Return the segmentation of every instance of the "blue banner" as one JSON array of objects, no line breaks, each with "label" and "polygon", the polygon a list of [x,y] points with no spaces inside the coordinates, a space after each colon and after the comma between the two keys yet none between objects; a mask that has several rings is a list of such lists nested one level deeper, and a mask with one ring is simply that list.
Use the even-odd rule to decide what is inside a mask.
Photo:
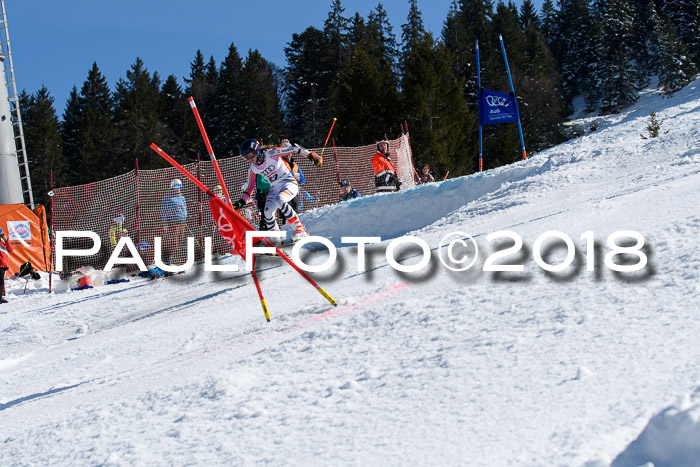
[{"label": "blue banner", "polygon": [[511,94],[506,94],[481,88],[478,101],[479,119],[480,125],[486,125],[506,123],[517,121],[518,119],[514,98]]}]

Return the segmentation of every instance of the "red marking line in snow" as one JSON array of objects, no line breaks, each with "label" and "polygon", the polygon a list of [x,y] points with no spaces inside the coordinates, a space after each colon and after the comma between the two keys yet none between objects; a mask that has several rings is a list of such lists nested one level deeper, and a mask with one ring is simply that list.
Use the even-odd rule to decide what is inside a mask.
[{"label": "red marking line in snow", "polygon": [[300,322],[291,327],[297,327],[312,323],[313,322],[333,315],[340,312],[352,310],[386,297],[407,286],[405,283],[398,283],[376,294],[358,302],[349,305],[345,305],[331,310],[322,314]]},{"label": "red marking line in snow", "polygon": [[193,364],[198,361],[224,354],[234,349],[240,348],[274,339],[297,328],[310,324],[321,319],[330,317],[344,311],[353,311],[373,302],[380,300],[406,287],[406,283],[397,283],[379,292],[358,302],[338,307],[324,313],[288,326],[270,334],[255,337],[255,338],[210,350],[206,349],[200,349],[171,357],[165,360],[142,367],[124,370],[111,375],[107,375],[85,382],[111,382],[115,384],[122,384],[129,383],[133,377],[142,374],[152,377],[182,366],[187,363]]}]

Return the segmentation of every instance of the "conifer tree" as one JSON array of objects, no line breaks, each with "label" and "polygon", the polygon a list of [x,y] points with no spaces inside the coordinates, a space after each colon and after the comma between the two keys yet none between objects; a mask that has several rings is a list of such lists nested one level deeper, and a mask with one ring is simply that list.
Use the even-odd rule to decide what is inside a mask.
[{"label": "conifer tree", "polygon": [[[207,128],[208,135],[212,141],[216,138],[216,134],[209,134],[213,126],[212,117],[214,98],[218,88],[212,74],[216,67],[212,56],[206,64],[203,53],[198,48],[194,58],[190,63],[190,72],[189,77],[184,78],[185,84],[184,98],[193,97],[200,115]],[[193,161],[198,156],[205,156],[206,148],[204,144],[197,125],[193,120],[191,110],[188,116],[183,119],[183,131],[181,140],[184,147],[186,158]]]},{"label": "conifer tree", "polygon": [[[518,75],[523,65],[524,51],[524,37],[519,22],[519,16],[517,8],[512,0],[507,4],[500,0],[499,1],[492,21],[494,33],[502,35],[504,44],[507,48],[507,54],[511,71],[514,75]],[[489,79],[490,86],[503,86],[504,92],[508,84],[506,74],[503,72],[502,53],[493,55],[490,62],[486,64],[488,70],[498,70],[498,73],[486,73]],[[496,82],[492,81],[496,76],[500,80]]]},{"label": "conifer tree", "polygon": [[442,36],[445,44],[453,55],[455,60],[453,68],[457,77],[465,79],[465,91],[470,102],[475,102],[478,88],[477,81],[475,50],[475,41],[479,39],[480,49],[480,56],[482,64],[486,64],[495,59],[497,49],[493,44],[497,42],[492,28],[493,4],[491,0],[460,0],[450,12],[443,28]]},{"label": "conifer tree", "polygon": [[596,51],[592,49],[590,39],[593,32],[594,21],[590,8],[590,0],[561,0],[557,17],[557,23],[554,36],[550,38],[550,45],[555,56],[560,65],[560,69],[564,96],[568,105],[570,105],[573,97],[584,92],[586,88],[586,84],[590,79],[590,68],[597,60]]},{"label": "conifer tree", "polygon": [[[587,49],[589,54],[592,58],[587,65],[587,79],[579,86],[579,92],[583,94],[587,112],[593,112],[599,109],[601,100],[603,93],[603,84],[605,77],[607,62],[612,61],[612,55],[610,47],[606,44],[605,25],[602,8],[594,7],[591,13],[592,17],[592,21],[588,36],[588,44]],[[596,6],[602,3],[596,1]]]},{"label": "conifer tree", "polygon": [[[339,76],[339,82],[332,100],[333,115],[348,125],[350,120],[359,120],[350,124],[349,128],[338,129],[337,137],[345,144],[367,144],[367,138],[374,140],[386,133],[400,121],[400,101],[396,71],[397,46],[387,14],[380,3],[370,15],[366,23],[357,13],[351,22],[350,33],[353,56]],[[366,75],[362,77],[358,70],[362,70]]]},{"label": "conifer tree", "polygon": [[164,125],[160,146],[170,155],[181,162],[185,162],[189,159],[183,156],[188,154],[188,146],[184,135],[191,134],[193,129],[188,132],[187,127],[192,127],[197,124],[192,121],[192,114],[181,87],[178,83],[175,75],[171,74],[165,80],[160,90],[161,118]]},{"label": "conifer tree", "polygon": [[640,85],[648,85],[648,78],[652,70],[656,69],[657,65],[659,50],[659,40],[658,33],[661,29],[660,19],[653,0],[634,0],[630,2],[633,20],[632,45],[632,57],[638,65],[638,70],[640,73]]},{"label": "conifer tree", "polygon": [[258,50],[250,50],[243,65],[242,76],[243,106],[237,116],[240,120],[241,135],[247,138],[265,139],[270,135],[274,143],[279,140],[284,131],[283,120],[280,104],[279,89],[279,73],[272,64],[263,58]]},{"label": "conifer tree", "polygon": [[206,73],[206,67],[204,61],[204,57],[200,49],[198,49],[192,62],[190,62],[190,74],[189,78],[185,78],[185,82],[187,85],[185,92],[190,95],[193,93],[195,88],[199,85],[198,81],[205,79]]},{"label": "conifer tree", "polygon": [[247,138],[241,132],[240,111],[246,106],[242,92],[243,84],[242,71],[242,61],[235,45],[231,42],[227,55],[221,65],[218,74],[218,84],[214,102],[211,124],[206,126],[212,128],[211,140],[215,153],[224,156],[230,156],[237,155],[239,144]]},{"label": "conifer tree", "polygon": [[451,69],[453,58],[445,45],[435,42],[430,33],[414,36],[411,47],[406,49],[402,86],[405,113],[411,132],[412,147],[416,163],[429,163],[435,172],[441,174],[449,170],[451,174],[458,175],[475,170],[477,124],[475,112],[470,112],[462,91],[463,81],[457,79]]},{"label": "conifer tree", "polygon": [[208,114],[213,110],[214,104],[214,99],[217,89],[217,72],[216,63],[212,55],[205,65],[203,53],[197,49],[194,60],[190,63],[190,74],[189,78],[184,78],[187,85],[185,92],[187,96],[192,96],[197,104],[198,110],[204,121],[208,121]]},{"label": "conifer tree", "polygon": [[323,32],[326,46],[325,55],[325,67],[330,71],[333,78],[332,87],[335,87],[338,81],[340,73],[349,59],[351,52],[349,42],[349,19],[343,15],[345,8],[343,8],[340,0],[332,0],[331,8],[325,21]]},{"label": "conifer tree", "polygon": [[601,4],[601,21],[604,37],[604,51],[599,60],[599,64],[601,80],[601,109],[607,113],[619,112],[622,108],[636,101],[637,97],[636,85],[640,81],[635,65],[632,61],[633,43],[633,20],[629,0],[604,0]]},{"label": "conifer tree", "polygon": [[464,68],[468,59],[467,52],[458,49],[464,46],[468,33],[464,24],[459,20],[460,16],[459,7],[456,0],[452,0],[447,16],[443,24],[443,28],[441,34],[442,41],[454,56],[454,62],[452,68],[455,73],[465,74]]},{"label": "conifer tree", "polygon": [[697,69],[688,54],[682,41],[678,41],[675,30],[670,19],[666,19],[661,26],[661,30],[659,34],[659,84],[666,94],[671,94],[681,89],[694,80],[697,74]]},{"label": "conifer tree", "polygon": [[24,91],[20,94],[20,105],[23,117],[23,126],[30,173],[31,177],[34,202],[40,204],[47,205],[49,201],[48,193],[51,189],[50,184],[50,174],[53,170],[53,180],[56,187],[66,186],[67,180],[65,173],[65,161],[62,151],[62,141],[59,121],[53,106],[54,100],[46,87],[42,86],[35,94],[30,96]]},{"label": "conifer tree", "polygon": [[119,165],[116,161],[120,148],[118,135],[112,120],[113,101],[109,87],[97,64],[93,64],[77,98],[77,130],[75,134],[75,145],[69,144],[69,149],[75,149],[77,153],[69,155],[76,164],[71,168],[73,177],[70,184],[82,184],[104,179],[116,175]]},{"label": "conifer tree", "polygon": [[557,35],[557,19],[558,13],[554,6],[553,0],[545,0],[542,4],[539,20],[540,24],[539,29],[545,37],[550,45],[551,47],[551,39]]},{"label": "conifer tree", "polygon": [[80,150],[82,134],[82,124],[83,116],[77,87],[73,86],[68,98],[62,115],[61,124],[62,148],[64,159],[66,163],[65,176],[69,185],[77,184],[80,176]]},{"label": "conifer tree", "polygon": [[367,34],[368,33],[364,18],[360,14],[356,12],[354,16],[349,20],[348,33],[348,44],[350,48],[354,48],[356,46],[366,46]]},{"label": "conifer tree", "polygon": [[633,69],[630,66],[629,56],[625,54],[622,49],[618,49],[605,63],[604,75],[601,100],[601,110],[605,113],[616,113],[637,100],[638,94],[634,86],[635,78]]},{"label": "conifer tree", "polygon": [[520,25],[524,30],[527,26],[532,25],[537,29],[539,26],[540,21],[537,15],[536,8],[532,0],[524,0],[521,6],[519,17]]},{"label": "conifer tree", "polygon": [[531,24],[525,30],[522,78],[514,77],[517,92],[521,102],[519,108],[526,147],[529,152],[541,150],[563,141],[564,137],[561,124],[564,119],[564,105],[561,95],[561,85],[554,57],[548,47],[545,37]]},{"label": "conifer tree", "polygon": [[331,87],[334,80],[333,70],[326,67],[327,62],[323,59],[327,49],[323,33],[316,28],[310,27],[300,34],[293,34],[292,40],[284,50],[288,65],[284,71],[286,104],[286,114],[285,118],[290,132],[290,137],[308,147],[313,147],[322,141],[325,124],[329,119],[329,103],[332,92]]},{"label": "conifer tree", "polygon": [[375,9],[369,15],[367,25],[367,33],[369,42],[376,51],[378,59],[385,65],[395,69],[396,67],[399,53],[396,39],[386,11],[380,2]]},{"label": "conifer tree", "polygon": [[422,14],[418,8],[417,0],[409,0],[409,11],[406,23],[401,26],[402,33],[403,53],[405,54],[412,46],[414,42],[421,41],[426,33],[422,17]]},{"label": "conifer tree", "polygon": [[389,131],[400,118],[386,109],[383,103],[382,95],[386,92],[377,61],[373,59],[363,47],[357,46],[354,50],[353,57],[341,74],[340,80],[332,106],[334,113],[340,121],[345,123],[336,130],[337,139],[344,145],[359,145],[368,144]]},{"label": "conifer tree", "polygon": [[677,38],[681,40],[691,59],[696,66],[700,66],[700,1],[696,0],[668,0],[663,3],[662,12],[666,16],[671,20],[675,28]]},{"label": "conifer tree", "polygon": [[139,160],[140,167],[146,169],[152,169],[166,166],[167,163],[150,149],[150,144],[155,141],[162,141],[163,128],[161,121],[160,78],[156,71],[152,76],[138,56],[126,74],[126,78],[118,81],[114,95],[115,106],[114,111],[114,121],[118,131],[121,151],[115,161],[114,174],[125,173],[133,168],[135,159]]}]

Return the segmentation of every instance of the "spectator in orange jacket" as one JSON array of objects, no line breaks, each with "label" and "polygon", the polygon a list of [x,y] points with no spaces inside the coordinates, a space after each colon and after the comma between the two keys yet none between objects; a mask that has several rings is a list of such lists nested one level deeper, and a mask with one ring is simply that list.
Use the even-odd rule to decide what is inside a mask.
[{"label": "spectator in orange jacket", "polygon": [[375,191],[379,193],[397,191],[402,183],[397,177],[395,168],[389,155],[389,140],[385,138],[377,142],[377,150],[372,159],[372,164],[375,175]]},{"label": "spectator in orange jacket", "polygon": [[9,253],[12,253],[13,248],[9,241],[2,230],[0,228],[0,304],[8,302],[4,299],[5,291],[4,282],[5,274],[9,267]]}]

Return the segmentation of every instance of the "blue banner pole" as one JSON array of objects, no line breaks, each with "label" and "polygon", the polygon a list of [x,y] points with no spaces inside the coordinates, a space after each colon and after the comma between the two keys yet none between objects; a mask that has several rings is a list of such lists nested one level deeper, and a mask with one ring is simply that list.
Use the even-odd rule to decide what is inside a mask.
[{"label": "blue banner pole", "polygon": [[511,91],[513,96],[513,100],[517,117],[517,123],[520,139],[523,159],[527,159],[527,155],[525,150],[523,134],[517,104],[517,97],[516,97],[512,80],[507,58],[503,40],[502,35],[499,34],[499,38],[505,63],[506,69]]},{"label": "blue banner pole", "polygon": [[[483,171],[482,146],[482,128],[481,123],[479,118],[478,132],[479,140],[479,171]],[[476,63],[477,69],[478,91],[478,96],[481,92],[480,68],[479,59],[479,49],[478,38],[476,41]],[[477,107],[479,100],[477,97]]]}]

